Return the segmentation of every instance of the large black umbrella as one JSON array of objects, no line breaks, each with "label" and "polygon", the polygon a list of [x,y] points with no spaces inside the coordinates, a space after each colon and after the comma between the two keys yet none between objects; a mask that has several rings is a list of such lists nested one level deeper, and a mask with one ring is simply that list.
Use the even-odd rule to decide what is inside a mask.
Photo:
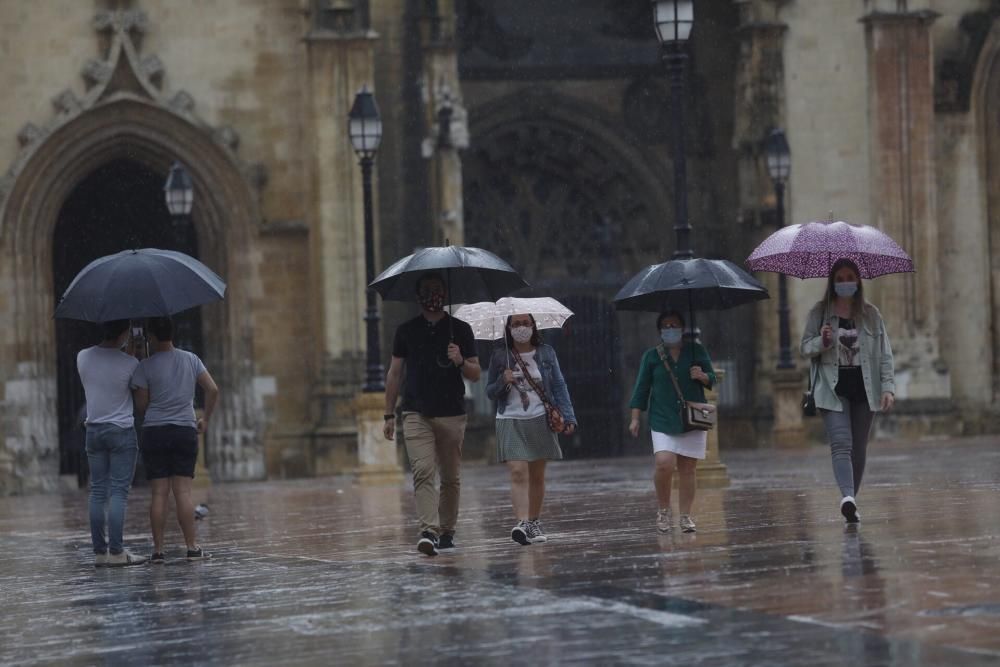
[{"label": "large black umbrella", "polygon": [[691,333],[696,330],[694,316],[695,310],[722,310],[758,300],[770,298],[766,288],[750,274],[729,261],[695,258],[672,260],[644,268],[623,287],[614,298],[616,309],[660,312],[671,310],[682,312],[687,309],[689,313],[688,326]]},{"label": "large black umbrella", "polygon": [[528,285],[507,262],[494,254],[478,247],[449,246],[424,248],[395,262],[381,273],[370,285],[386,300],[414,301],[417,281],[426,273],[438,273],[446,280],[449,303],[470,303],[482,301],[495,301]]},{"label": "large black umbrella", "polygon": [[661,312],[665,310],[718,310],[730,308],[750,302],[770,298],[766,288],[753,276],[727,260],[695,258],[673,260],[646,267],[630,279],[614,298],[616,309]]},{"label": "large black umbrella", "polygon": [[149,248],[124,251],[96,259],[81,270],[64,293],[55,313],[55,317],[97,322],[171,315],[201,305],[223,299],[226,287],[225,282],[209,268],[197,260],[181,252]]}]

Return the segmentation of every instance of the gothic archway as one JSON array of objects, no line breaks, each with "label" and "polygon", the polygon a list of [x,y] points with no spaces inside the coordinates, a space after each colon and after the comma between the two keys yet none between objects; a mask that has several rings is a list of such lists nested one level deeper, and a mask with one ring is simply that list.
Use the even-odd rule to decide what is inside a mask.
[{"label": "gothic archway", "polygon": [[611,300],[626,278],[646,264],[660,261],[670,244],[664,225],[666,202],[655,159],[621,138],[598,120],[600,114],[581,110],[581,104],[548,96],[518,96],[493,105],[486,113],[472,113],[472,146],[463,159],[464,200],[466,240],[472,245],[488,248],[510,260],[532,286],[533,293],[555,296],[577,313],[561,333],[553,334],[582,428],[566,449],[567,456],[599,456],[625,453],[622,417],[640,353],[650,340],[631,326],[642,317],[615,313]]}]

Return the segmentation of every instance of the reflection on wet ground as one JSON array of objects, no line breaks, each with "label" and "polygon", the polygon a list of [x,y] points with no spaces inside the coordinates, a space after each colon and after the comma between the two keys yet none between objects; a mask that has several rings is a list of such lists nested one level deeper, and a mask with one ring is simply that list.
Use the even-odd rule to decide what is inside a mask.
[{"label": "reflection on wet ground", "polygon": [[[997,664],[1000,659],[1000,439],[983,438],[948,441],[874,444],[860,506],[864,522],[856,529],[844,528],[825,449],[798,452],[742,451],[724,455],[733,483],[729,489],[701,491],[697,504],[698,534],[657,535],[648,461],[636,459],[563,463],[551,466],[546,515],[547,544],[520,547],[509,540],[510,516],[505,470],[497,466],[467,466],[464,480],[457,552],[430,560],[416,555],[412,498],[406,486],[362,488],[342,478],[214,486],[196,497],[212,508],[199,530],[217,558],[207,563],[183,563],[177,527],[167,534],[177,544],[165,565],[99,571],[92,568],[84,492],[0,500],[0,664],[153,664],[182,661],[201,664],[553,663],[719,665],[767,664],[888,665]],[[127,532],[132,549],[149,554],[145,525],[149,491],[133,491]]]}]

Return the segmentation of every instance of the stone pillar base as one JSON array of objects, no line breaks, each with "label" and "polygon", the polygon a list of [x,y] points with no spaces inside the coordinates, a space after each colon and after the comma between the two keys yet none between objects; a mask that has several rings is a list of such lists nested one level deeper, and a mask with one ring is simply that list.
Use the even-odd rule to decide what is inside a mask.
[{"label": "stone pillar base", "polygon": [[[729,479],[726,466],[721,462],[719,451],[719,423],[715,428],[707,432],[706,459],[698,463],[696,470],[697,486],[707,488],[720,488],[729,486]],[[706,399],[710,402],[718,405],[718,385],[724,381],[725,373],[722,369],[716,369],[717,385],[712,389],[706,391]],[[719,414],[720,420],[724,416]]]},{"label": "stone pillar base", "polygon": [[[698,488],[723,488],[728,487],[730,482],[726,466],[719,461],[711,462],[707,461],[699,462],[696,471],[696,479]],[[678,484],[678,480],[674,480],[675,485]]]},{"label": "stone pillar base", "polygon": [[802,406],[803,392],[805,388],[802,373],[797,369],[776,370],[772,377],[773,395],[773,410],[774,420],[772,430],[772,444],[778,448],[798,448],[808,445],[803,419]]},{"label": "stone pillar base", "polygon": [[399,463],[395,441],[386,440],[383,434],[384,421],[383,416],[385,393],[360,393],[354,402],[356,412],[358,465],[354,472],[355,477],[360,483],[371,484],[381,484],[398,483],[403,480],[403,470]]}]

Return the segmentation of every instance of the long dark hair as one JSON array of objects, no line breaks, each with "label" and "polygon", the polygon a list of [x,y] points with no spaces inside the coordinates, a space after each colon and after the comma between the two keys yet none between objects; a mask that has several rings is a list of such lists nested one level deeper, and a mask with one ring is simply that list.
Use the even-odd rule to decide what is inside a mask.
[{"label": "long dark hair", "polygon": [[842,268],[847,267],[852,269],[857,277],[858,288],[855,294],[852,298],[852,315],[856,318],[863,314],[865,302],[864,294],[863,281],[856,263],[847,258],[841,258],[836,261],[830,271],[828,278],[828,282],[826,292],[826,298],[828,303],[832,303],[837,297],[835,289],[835,274]]},{"label": "long dark hair", "polygon": [[686,323],[684,317],[680,312],[673,310],[668,310],[660,313],[656,321],[656,327],[658,332],[662,328],[661,325],[664,319],[674,317],[678,319],[680,323],[680,328],[684,331],[686,327]]},{"label": "long dark hair", "polygon": [[[533,316],[529,313],[529,317],[532,323],[532,335],[529,341],[533,347],[537,348],[543,344],[543,340],[541,335],[538,330],[536,322]],[[513,349],[514,345],[514,341],[510,331],[511,327],[512,315],[507,318],[505,326],[505,335],[508,349]]]}]

